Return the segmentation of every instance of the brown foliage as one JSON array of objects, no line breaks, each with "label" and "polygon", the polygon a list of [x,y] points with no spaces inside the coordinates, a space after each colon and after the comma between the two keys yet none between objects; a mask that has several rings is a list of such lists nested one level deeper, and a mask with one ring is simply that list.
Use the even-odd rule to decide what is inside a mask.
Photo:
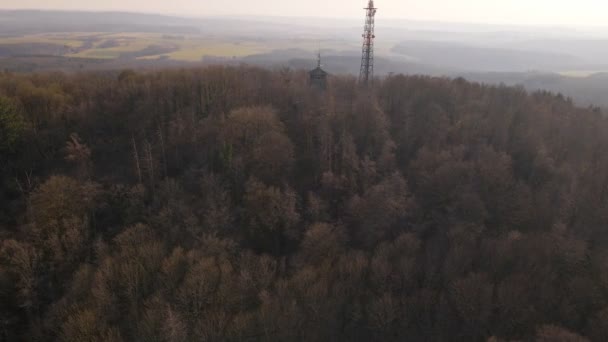
[{"label": "brown foliage", "polygon": [[64,74],[0,74],[0,97],[5,105],[0,131],[11,133],[0,140],[0,223],[0,340],[132,341],[300,341],[447,341],[568,341],[607,341],[608,273],[608,156],[608,119],[596,111],[577,108],[569,100],[543,92],[528,94],[521,88],[496,87],[449,79],[399,75],[381,79],[371,89],[361,90],[353,77],[332,76],[324,94],[309,89],[304,71],[221,66],[197,69]]}]

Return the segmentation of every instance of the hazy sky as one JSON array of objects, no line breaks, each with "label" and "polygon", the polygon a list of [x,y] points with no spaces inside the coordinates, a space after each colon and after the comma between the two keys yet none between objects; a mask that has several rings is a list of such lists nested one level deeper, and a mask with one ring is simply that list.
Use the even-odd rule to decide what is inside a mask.
[{"label": "hazy sky", "polygon": [[[376,6],[380,8],[378,16],[394,18],[466,22],[556,25],[595,25],[604,26],[608,25],[608,0],[431,0],[376,0]],[[56,9],[101,10],[125,10],[198,16],[203,15],[256,15],[289,16],[362,17],[364,0],[145,0],[0,0],[0,8],[33,8]]]}]

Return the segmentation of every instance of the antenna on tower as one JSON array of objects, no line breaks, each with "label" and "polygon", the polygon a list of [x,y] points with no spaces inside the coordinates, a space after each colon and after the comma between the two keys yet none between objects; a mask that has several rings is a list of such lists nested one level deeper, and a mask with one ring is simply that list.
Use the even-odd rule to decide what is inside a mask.
[{"label": "antenna on tower", "polygon": [[377,9],[374,5],[374,0],[369,0],[367,7],[365,8],[366,12],[366,17],[363,36],[362,57],[359,79],[359,83],[366,86],[367,86],[371,80],[373,83],[374,71],[374,60],[375,18]]},{"label": "antenna on tower", "polygon": [[318,56],[317,61],[317,67],[320,68],[322,67],[321,60],[321,50],[320,43],[319,41],[318,53],[317,58]]}]

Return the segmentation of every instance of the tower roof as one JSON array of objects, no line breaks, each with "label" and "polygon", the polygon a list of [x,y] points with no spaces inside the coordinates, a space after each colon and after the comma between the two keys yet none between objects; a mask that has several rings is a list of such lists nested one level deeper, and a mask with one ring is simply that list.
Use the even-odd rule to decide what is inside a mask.
[{"label": "tower roof", "polygon": [[329,74],[319,66],[309,72],[311,75],[312,76],[325,76]]}]

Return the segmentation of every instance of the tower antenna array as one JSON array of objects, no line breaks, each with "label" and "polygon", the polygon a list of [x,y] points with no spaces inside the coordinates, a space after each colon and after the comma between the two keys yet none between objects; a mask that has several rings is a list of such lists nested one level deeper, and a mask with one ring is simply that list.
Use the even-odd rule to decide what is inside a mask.
[{"label": "tower antenna array", "polygon": [[369,0],[368,5],[365,9],[366,11],[366,17],[363,36],[362,57],[359,79],[359,83],[363,85],[368,85],[371,80],[373,83],[374,71],[374,61],[375,15],[378,8],[375,8],[373,0]]}]

